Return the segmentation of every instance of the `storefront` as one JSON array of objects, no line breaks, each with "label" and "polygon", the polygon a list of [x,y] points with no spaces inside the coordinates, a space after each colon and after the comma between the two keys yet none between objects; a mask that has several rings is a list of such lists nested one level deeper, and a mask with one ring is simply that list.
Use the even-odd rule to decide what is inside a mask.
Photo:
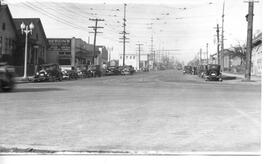
[{"label": "storefront", "polygon": [[78,67],[86,65],[92,65],[90,64],[98,65],[99,62],[108,59],[108,54],[105,47],[103,46],[97,46],[98,51],[97,52],[98,58],[99,60],[99,56],[102,57],[100,61],[95,59],[93,64],[93,59],[94,55],[93,51],[94,49],[92,44],[89,44],[82,40],[83,39],[72,37],[74,38],[49,38],[48,41],[49,45],[48,50],[47,63],[57,63],[60,65],[69,65],[74,67]]}]

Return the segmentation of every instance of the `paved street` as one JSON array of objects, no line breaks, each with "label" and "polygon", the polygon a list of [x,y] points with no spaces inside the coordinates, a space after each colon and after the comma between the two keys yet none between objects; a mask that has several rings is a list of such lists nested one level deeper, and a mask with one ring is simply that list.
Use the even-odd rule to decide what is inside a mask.
[{"label": "paved street", "polygon": [[260,116],[261,84],[254,82],[240,82],[240,80],[225,80],[221,82],[210,82],[193,75],[182,75],[181,71],[172,70],[155,72],[139,73],[132,76],[110,76],[72,81],[18,84],[14,92],[8,93],[0,92],[0,146],[2,150],[6,148],[18,148],[23,149],[30,148],[42,150],[61,151],[72,151],[140,153],[175,153],[198,152],[260,152]]}]

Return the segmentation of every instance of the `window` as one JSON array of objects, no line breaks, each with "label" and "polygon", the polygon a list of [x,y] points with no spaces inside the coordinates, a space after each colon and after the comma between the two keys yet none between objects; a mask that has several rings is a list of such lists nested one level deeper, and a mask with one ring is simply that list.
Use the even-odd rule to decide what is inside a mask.
[{"label": "window", "polygon": [[126,56],[126,59],[128,59],[128,56]]},{"label": "window", "polygon": [[58,61],[60,66],[61,65],[70,65],[71,64],[71,60],[69,59],[60,59]]},{"label": "window", "polygon": [[120,59],[122,59],[122,56],[120,56]]},{"label": "window", "polygon": [[12,39],[9,39],[9,47],[11,50],[12,46]]},{"label": "window", "polygon": [[2,36],[0,36],[0,54],[2,54]]},{"label": "window", "polygon": [[130,56],[130,59],[132,59],[132,56]]},{"label": "window", "polygon": [[2,25],[2,30],[4,31],[6,28],[6,24],[4,22]]},{"label": "window", "polygon": [[5,52],[7,52],[9,40],[10,39],[6,38],[4,39],[5,45]]},{"label": "window", "polygon": [[36,34],[36,38],[38,41],[39,37],[38,34]]},{"label": "window", "polygon": [[135,56],[133,56],[133,59],[135,59]]}]

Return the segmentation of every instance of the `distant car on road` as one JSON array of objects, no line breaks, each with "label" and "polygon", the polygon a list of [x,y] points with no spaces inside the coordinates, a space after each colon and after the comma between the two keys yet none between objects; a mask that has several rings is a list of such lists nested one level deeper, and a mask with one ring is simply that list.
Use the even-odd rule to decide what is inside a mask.
[{"label": "distant car on road", "polygon": [[220,65],[216,64],[208,64],[207,67],[207,69],[204,76],[205,80],[215,80],[222,81],[222,74],[220,69]]},{"label": "distant car on road", "polygon": [[14,88],[15,84],[15,79],[14,81],[15,73],[15,68],[12,66],[6,64],[8,63],[0,63],[0,89],[1,89],[5,92],[11,91]]},{"label": "distant car on road", "polygon": [[45,65],[41,65],[41,70],[36,73],[34,77],[34,82],[47,81],[62,81],[63,77],[63,75],[60,68],[58,64],[43,64]]},{"label": "distant car on road", "polygon": [[120,75],[121,73],[121,72],[117,67],[113,66],[109,66],[109,68],[108,66],[105,73],[108,77],[108,75]]},{"label": "distant car on road", "polygon": [[132,75],[135,71],[134,67],[130,65],[126,65],[128,66],[124,66],[121,72],[122,75]]},{"label": "distant car on road", "polygon": [[207,70],[207,65],[201,65],[197,66],[197,75],[202,78],[204,78],[205,75]]},{"label": "distant car on road", "polygon": [[100,67],[100,65],[93,65],[89,67],[88,72],[90,72],[91,76],[94,77],[98,77],[96,76],[101,77],[102,75],[102,71]]},{"label": "distant car on road", "polygon": [[192,74],[192,66],[184,66],[183,74]]}]

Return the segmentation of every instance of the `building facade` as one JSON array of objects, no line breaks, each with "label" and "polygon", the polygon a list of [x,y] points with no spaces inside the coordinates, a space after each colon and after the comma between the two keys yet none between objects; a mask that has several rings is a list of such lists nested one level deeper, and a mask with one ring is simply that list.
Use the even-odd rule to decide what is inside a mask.
[{"label": "building facade", "polygon": [[71,66],[76,67],[83,65],[90,65],[92,61],[93,57],[93,45],[88,44],[84,41],[81,39],[73,37],[74,38],[49,38],[48,41],[49,44],[48,49],[48,53],[47,58],[48,58],[47,62],[50,63],[57,63],[60,65],[67,65]]},{"label": "building facade", "polygon": [[15,24],[14,24],[12,16],[9,9],[7,5],[0,5],[0,61],[9,63],[7,64],[12,64],[14,63],[14,59],[13,57],[16,49],[16,45],[17,37]]},{"label": "building facade", "polygon": [[25,50],[25,40],[26,34],[21,32],[21,24],[23,23],[26,25],[30,25],[30,23],[34,23],[34,28],[31,33],[28,34],[27,51],[27,56],[28,62],[27,60],[28,71],[27,75],[32,75],[37,71],[38,67],[38,65],[42,64],[47,63],[47,52],[48,44],[47,39],[41,20],[38,18],[15,18],[14,20],[13,18],[16,27],[17,33],[17,45],[16,52],[14,56],[15,59],[14,64],[15,65],[19,75],[21,75],[23,71],[24,60]]},{"label": "building facade", "polygon": [[251,73],[252,75],[261,76],[262,72],[262,33],[259,33],[253,40],[252,57],[252,66]]},{"label": "building facade", "polygon": [[[126,54],[125,57],[125,65],[131,65],[133,66],[135,70],[139,70],[139,55],[137,54]],[[147,54],[141,54],[140,57],[140,68],[148,68],[149,59],[149,55]],[[123,57],[122,53],[119,57],[119,66],[122,66],[123,64]]]}]

